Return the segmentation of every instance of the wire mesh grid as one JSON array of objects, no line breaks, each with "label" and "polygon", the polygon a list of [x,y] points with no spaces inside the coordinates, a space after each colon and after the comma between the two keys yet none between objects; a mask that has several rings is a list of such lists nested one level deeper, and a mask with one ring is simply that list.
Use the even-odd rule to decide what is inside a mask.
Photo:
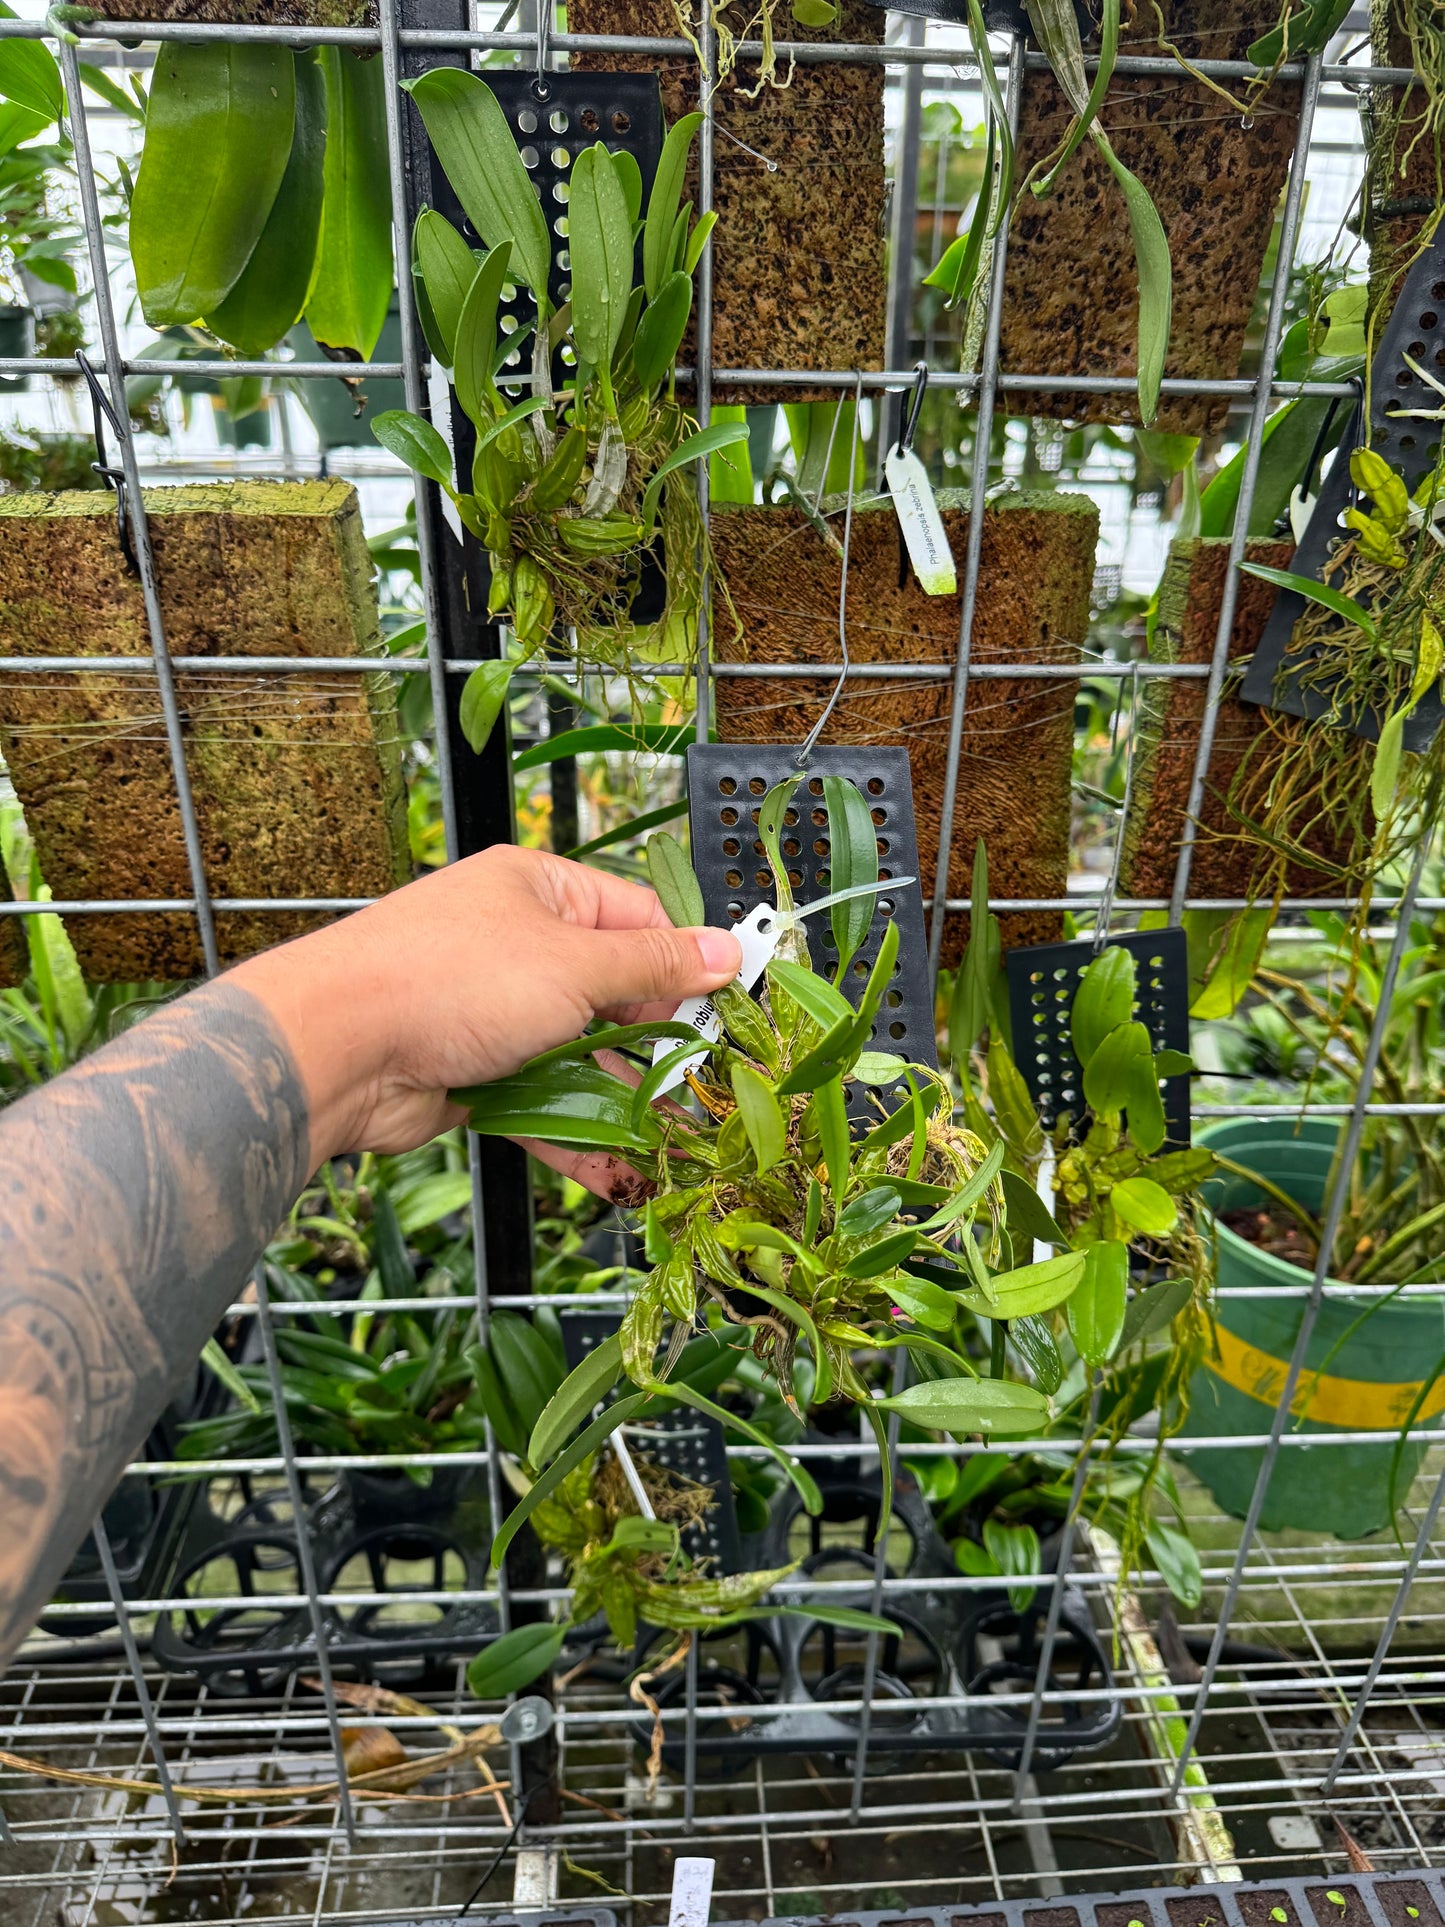
[{"label": "wire mesh grid", "polygon": [[[1081,1528],[1059,1565],[1109,1642],[1122,1725],[1106,1751],[1033,1773],[1027,1756],[1064,1695],[1043,1666],[1013,1694],[1030,1725],[1023,1760],[890,1750],[887,1701],[870,1701],[852,1754],[755,1761],[716,1781],[699,1770],[710,1725],[737,1712],[700,1703],[695,1664],[663,1717],[670,1740],[681,1735],[684,1770],[649,1784],[640,1709],[594,1668],[578,1667],[558,1697],[560,1818],[539,1830],[519,1808],[525,1749],[496,1753],[501,1787],[460,1758],[427,1782],[425,1799],[385,1805],[348,1786],[344,1728],[365,1720],[365,1697],[330,1664],[337,1615],[404,1602],[409,1612],[474,1604],[498,1615],[552,1603],[556,1590],[425,1583],[425,1570],[368,1590],[365,1575],[321,1581],[305,1519],[317,1479],[368,1460],[298,1459],[283,1421],[279,1457],[187,1468],[262,1481],[280,1515],[299,1522],[296,1567],[272,1574],[265,1604],[306,1621],[316,1658],[271,1691],[229,1690],[157,1667],[149,1643],[174,1598],[123,1597],[103,1531],[96,1544],[113,1605],[106,1631],[94,1633],[95,1608],[57,1606],[0,1686],[1,1890],[6,1921],[84,1926],[157,1920],[376,1922],[453,1916],[512,1833],[564,1844],[569,1905],[628,1908],[640,1923],[663,1917],[673,1854],[693,1841],[719,1857],[718,1911],[755,1917],[998,1897],[1344,1864],[1335,1817],[1385,1866],[1431,1860],[1445,1818],[1445,1746],[1440,1742],[1445,1556],[1438,1529],[1445,1433],[1433,1431],[1404,1516],[1405,1543],[1338,1544],[1260,1530],[1263,1489],[1278,1455],[1311,1448],[1325,1478],[1334,1441],[1302,1440],[1286,1424],[1314,1312],[1331,1295],[1320,1261],[1274,1425],[1228,1444],[1264,1447],[1264,1470],[1242,1529],[1191,1489],[1207,1579],[1201,1612],[1161,1650],[1137,1601],[1119,1588],[1116,1552]],[[798,59],[882,61],[899,111],[888,371],[861,375],[711,367],[710,264],[702,266],[695,391],[700,418],[734,386],[863,388],[884,401],[909,386],[915,348],[946,360],[935,334],[912,335],[912,248],[896,244],[926,209],[943,239],[949,138],[919,146],[922,83],[955,88],[963,58],[956,32],[908,19],[883,46],[799,47]],[[1167,393],[1227,395],[1239,411],[1246,453],[1236,528],[1248,527],[1264,417],[1279,394],[1349,395],[1345,383],[1272,384],[1307,175],[1317,155],[1338,175],[1344,90],[1409,76],[1313,58],[1283,74],[1301,87],[1300,131],[1283,210],[1275,281],[1254,379],[1164,383]],[[190,668],[263,675],[298,666],[291,658],[171,658],[166,645],[133,436],[120,438],[153,655],[100,666],[153,677],[180,800],[192,887],[183,898],[57,903],[59,911],[189,911],[213,972],[218,909],[356,908],[357,898],[220,899],[209,894],[187,779],[174,673]],[[378,27],[355,30],[90,23],[85,42],[268,37],[377,50],[384,64],[395,223],[405,233],[419,192],[396,89],[406,65],[433,54],[539,57],[538,35],[413,17],[404,0],[381,0]],[[936,956],[965,708],[993,675],[1076,678],[1075,666],[970,663],[982,518],[974,518],[964,563],[957,663],[855,665],[854,677],[942,675],[952,683],[941,863],[931,889]],[[980,372],[933,376],[971,409],[975,500],[987,482],[991,427],[1013,392],[1128,388],[1128,381],[1000,374],[998,349],[1005,252],[996,254]],[[172,371],[125,355],[111,291],[75,47],[61,44],[105,376],[122,423],[125,375]],[[447,540],[432,492],[418,484],[415,499],[428,641],[426,659],[394,664],[398,676],[427,675],[438,718],[447,715],[447,681],[472,669],[446,604]],[[440,1749],[479,1720],[454,1657],[387,1674],[426,1710],[385,1713],[405,1744]],[[1222,686],[1244,535],[1235,538],[1213,659],[1202,667],[1089,662],[1088,674],[1201,676],[1213,700]],[[424,404],[424,358],[409,286],[401,279],[401,358],[357,371],[405,381],[409,407]],[[478,1235],[474,1302],[483,1328],[492,1307],[536,1304]],[[1405,891],[1375,904],[1394,917],[1384,1010],[1413,910],[1445,908],[1422,893],[1423,849]],[[1169,899],[1114,899],[1114,911],[1235,906],[1190,895],[1192,839],[1186,834]],[[550,36],[554,56],[586,47],[645,56],[691,55],[689,42]],[[449,857],[463,850],[447,729],[434,739]],[[1353,1105],[1313,1107],[1344,1118],[1353,1145],[1367,1116],[1423,1108],[1370,1103],[1372,1058]],[[253,1299],[233,1309],[255,1321],[274,1381],[276,1316],[262,1272]],[[496,1447],[448,1461],[474,1466],[495,1515],[502,1494]],[[475,1222],[486,1222],[490,1157],[469,1146]],[[1189,815],[1197,816],[1212,748],[1211,699],[1197,752]],[[134,1788],[36,1777],[13,1759],[83,1775],[125,1774]],[[1007,104],[1016,123],[1028,53],[1009,41]],[[710,664],[702,651],[699,716],[706,719],[708,678],[754,674],[749,664]],[[700,213],[712,205],[712,124],[703,127]],[[202,1788],[254,1788],[257,1797],[210,1806],[189,1797]],[[286,373],[300,382],[333,376],[330,363],[291,361]],[[766,669],[766,674],[832,679],[837,663]],[[1072,899],[996,899],[997,909],[1075,907]],[[0,374],[50,373],[43,359],[8,358]],[[1168,61],[1124,58],[1120,72],[1171,72]],[[208,1608],[253,1607],[253,1597],[207,1593]],[[173,1475],[173,1461],[142,1460],[131,1476]],[[47,663],[47,669],[95,673],[94,657]],[[940,1587],[963,1598],[984,1583],[958,1575]],[[304,664],[346,675],[363,666],[341,658]],[[35,35],[36,22],[2,21],[0,35]],[[705,30],[701,56],[709,85],[717,47]],[[32,671],[29,660],[0,656],[0,675]],[[501,1881],[476,1910],[507,1910]],[[235,362],[228,373],[272,372],[275,364]],[[1209,72],[1227,80],[1250,70],[1216,61]],[[919,151],[935,170],[927,183],[908,162]],[[885,1602],[909,1582],[883,1578]]]}]

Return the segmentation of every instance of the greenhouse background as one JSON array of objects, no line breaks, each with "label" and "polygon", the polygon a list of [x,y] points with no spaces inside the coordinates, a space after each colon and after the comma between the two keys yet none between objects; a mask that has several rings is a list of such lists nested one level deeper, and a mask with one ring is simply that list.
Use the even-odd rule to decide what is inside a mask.
[{"label": "greenhouse background", "polygon": [[[1406,31],[1389,11],[1331,16],[1327,36],[1250,94],[1269,64],[1214,48],[1276,13],[1175,4],[1192,75],[1157,48],[1147,5],[1128,20],[1115,84],[1161,81],[1212,128],[1196,178],[1165,179],[1180,232],[1239,216],[1219,246],[1176,253],[1170,363],[1154,428],[1141,427],[1129,231],[1027,189],[969,291],[924,283],[976,224],[1006,124],[1023,133],[1050,70],[1019,13],[986,8],[1002,122],[959,17],[776,9],[778,41],[800,40],[796,67],[738,106],[762,16],[697,22],[696,48],[653,9],[385,1],[342,27],[299,6],[0,20],[0,53],[45,36],[66,87],[60,131],[0,123],[0,1094],[8,1101],[129,1024],[185,980],[496,840],[580,857],[644,881],[646,836],[682,833],[692,783],[693,853],[712,922],[772,897],[724,832],[783,775],[843,673],[817,766],[871,795],[887,885],[914,823],[888,824],[910,751],[919,888],[885,900],[902,966],[872,1044],[932,999],[962,1116],[971,1048],[998,1118],[1005,1001],[1017,1057],[1046,972],[1079,973],[1125,935],[1168,1128],[1245,1166],[1178,1182],[1191,1242],[1132,1237],[1127,1321],[1099,1355],[1059,1310],[1044,1354],[1008,1353],[1031,1385],[1053,1378],[1042,1438],[904,1424],[886,1535],[875,1545],[889,1480],[877,1433],[848,1408],[797,1419],[746,1356],[726,1412],[766,1436],[676,1415],[643,1433],[660,1463],[712,1490],[694,1550],[734,1572],[803,1562],[769,1596],[802,1614],[634,1648],[570,1614],[576,1572],[529,1532],[491,1564],[493,1535],[525,1486],[527,1434],[475,1358],[504,1379],[524,1321],[577,1369],[634,1302],[656,1255],[638,1224],[491,1136],[334,1162],[309,1185],[0,1684],[0,1919],[25,1927],[306,1919],[373,1927],[480,1917],[637,1923],[689,1918],[673,1893],[679,1861],[713,1859],[717,1920],[949,1920],[968,1907],[1011,1927],[1441,1927],[1445,1326],[1432,1241],[1445,1110],[1437,745],[1407,734],[1399,797],[1382,788],[1372,741],[1337,764],[1371,799],[1367,853],[1346,857],[1328,807],[1270,819],[1276,792],[1231,788],[1280,738],[1245,732],[1231,672],[1295,592],[1239,569],[1287,568],[1353,409],[1444,402],[1428,238],[1401,335],[1379,233],[1439,212],[1424,144],[1405,193],[1370,185]],[[747,483],[715,453],[695,465],[713,507],[710,584],[688,620],[621,661],[550,627],[474,748],[460,696],[486,662],[520,656],[517,620],[484,620],[487,542],[371,434],[379,414],[423,410],[458,444],[459,408],[405,273],[373,348],[326,354],[302,320],[249,357],[200,326],[148,324],[131,258],[145,95],[159,51],[254,42],[338,47],[386,107],[373,132],[382,228],[446,210],[439,171],[397,82],[445,59],[518,86],[569,73],[603,97],[616,67],[696,93],[699,58],[733,103],[700,142],[696,214],[723,212],[676,351],[679,393],[704,428],[746,403]],[[336,485],[307,499],[341,569],[312,634],[227,624],[267,560],[229,525],[214,549],[222,615],[155,509],[159,594],[113,650],[95,645],[108,582],[124,570],[111,505],[53,527],[25,505],[47,490],[280,481]],[[892,513],[859,507],[906,422],[935,488],[988,492],[983,522],[944,497],[958,586],[937,599],[909,589]],[[324,1389],[326,1345],[379,1364],[421,1360],[459,1390],[372,1423]],[[83,620],[39,644],[17,615],[25,571],[74,557]],[[499,1690],[481,1662],[517,1628],[555,1626],[540,1676]],[[1377,1210],[1380,1170],[1420,1211],[1418,1250]],[[967,1002],[990,909],[1009,974]],[[817,250],[853,251],[834,295],[789,272]],[[37,207],[14,142],[58,143]],[[906,1350],[864,1352],[876,1395],[899,1393]],[[818,1478],[821,1519],[775,1470],[779,1449]],[[964,1323],[978,1369],[999,1365],[998,1321]],[[65,804],[56,758],[87,772],[97,810]],[[1428,557],[1433,496],[1391,538]],[[890,1619],[892,1632],[829,1621],[821,1599]],[[1300,1187],[1280,1220],[1249,1171]],[[1389,701],[1435,699],[1417,658]],[[756,518],[792,518],[775,567]]]}]

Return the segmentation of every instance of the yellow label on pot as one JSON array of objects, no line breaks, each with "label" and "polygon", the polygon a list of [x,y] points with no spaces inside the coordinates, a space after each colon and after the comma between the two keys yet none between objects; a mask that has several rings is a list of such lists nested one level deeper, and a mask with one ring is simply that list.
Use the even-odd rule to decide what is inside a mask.
[{"label": "yellow label on pot", "polygon": [[[1398,1430],[1420,1394],[1422,1381],[1400,1383],[1360,1380],[1306,1370],[1301,1375],[1290,1409],[1294,1416],[1350,1430]],[[1209,1369],[1230,1386],[1272,1408],[1277,1406],[1287,1378],[1288,1362],[1261,1351],[1219,1325],[1217,1332],[1219,1356],[1205,1358]],[[1443,1375],[1426,1397],[1417,1416],[1417,1423],[1445,1411],[1445,1379]]]}]

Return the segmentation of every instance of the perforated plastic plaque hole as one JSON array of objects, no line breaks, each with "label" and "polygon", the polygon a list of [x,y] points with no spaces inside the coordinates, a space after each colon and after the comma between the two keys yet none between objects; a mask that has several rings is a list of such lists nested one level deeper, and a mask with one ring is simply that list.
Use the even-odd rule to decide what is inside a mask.
[{"label": "perforated plastic plaque hole", "polygon": [[[1445,382],[1445,235],[1443,231],[1409,272],[1379,343],[1371,371],[1371,446],[1402,475],[1411,493],[1437,466],[1445,422],[1400,418],[1400,409],[1436,410],[1445,405],[1445,398],[1420,376],[1419,367]],[[1336,617],[1310,652],[1285,656],[1294,626],[1307,607],[1305,597],[1281,590],[1241,688],[1244,699],[1300,716],[1317,717],[1331,713],[1331,690],[1316,675],[1304,686],[1300,673],[1327,650]],[[1362,443],[1362,407],[1358,407],[1323,484],[1292,562],[1291,572],[1319,579],[1343,532],[1342,515],[1357,499],[1349,471],[1349,454]],[[1419,754],[1429,747],[1445,714],[1438,692],[1432,687],[1404,723],[1404,746]],[[1360,710],[1348,723],[1357,735],[1377,739],[1381,718],[1373,709]]]},{"label": "perforated plastic plaque hole", "polygon": [[[539,96],[535,73],[488,71],[484,77],[502,108],[543,208],[552,246],[549,292],[555,306],[567,299],[571,279],[568,246],[568,209],[571,167],[582,152],[600,140],[613,152],[626,151],[636,159],[641,174],[644,208],[660,158],[663,130],[659,80],[656,75],[608,73],[550,73],[545,76],[545,97]],[[535,321],[535,304],[529,291],[518,283],[508,283],[509,293],[499,305],[499,326],[506,332],[518,331]],[[531,344],[506,363],[499,379],[530,364]],[[561,368],[554,378],[565,379],[567,371]]]},{"label": "perforated plastic plaque hole", "polygon": [[[936,1068],[937,1058],[908,751],[899,747],[834,746],[815,749],[785,822],[783,846],[798,904],[826,895],[832,887],[822,777],[835,774],[853,781],[868,801],[877,833],[881,879],[910,876],[916,881],[897,891],[881,890],[871,930],[841,989],[856,1006],[889,918],[899,922],[899,963],[874,1025],[871,1048]],[[766,791],[796,771],[796,749],[782,745],[708,744],[688,750],[691,852],[710,922],[727,928],[761,903],[773,901],[772,879],[757,835],[756,814]],[[827,911],[805,924],[814,965],[830,975],[837,956]],[[878,1113],[864,1086],[848,1085],[849,1109],[856,1122],[877,1122]]]},{"label": "perforated plastic plaque hole", "polygon": [[[1077,1119],[1086,1113],[1081,1067],[1072,1044],[1070,1016],[1074,997],[1085,970],[1097,954],[1091,941],[1015,949],[1005,957],[1014,1055],[1047,1129],[1065,1112]],[[1109,947],[1124,949],[1136,960],[1136,1018],[1147,1027],[1155,1049],[1189,1050],[1187,943],[1182,929],[1129,933],[1110,940]],[[1168,1146],[1181,1149],[1191,1142],[1189,1076],[1166,1078],[1162,1087]]]}]

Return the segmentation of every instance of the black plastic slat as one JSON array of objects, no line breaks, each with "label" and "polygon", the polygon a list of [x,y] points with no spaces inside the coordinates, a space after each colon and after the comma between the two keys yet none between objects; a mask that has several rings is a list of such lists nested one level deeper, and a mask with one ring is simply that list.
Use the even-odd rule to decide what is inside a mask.
[{"label": "black plastic slat", "polygon": [[[1006,956],[1014,1055],[1047,1130],[1066,1112],[1077,1120],[1086,1111],[1080,1065],[1072,1044],[1069,1014],[1083,974],[1098,953],[1091,941],[1015,949]],[[1136,1016],[1149,1031],[1155,1050],[1189,1051],[1187,942],[1182,929],[1128,933],[1111,939],[1108,947],[1128,950],[1136,962]],[[1190,1144],[1190,1088],[1187,1074],[1164,1080],[1163,1099],[1169,1147],[1180,1148]]]},{"label": "black plastic slat", "polygon": [[[1405,356],[1445,381],[1445,235],[1443,231],[1412,267],[1380,339],[1370,373],[1370,440],[1372,448],[1401,473],[1411,493],[1435,468],[1440,456],[1442,423],[1400,418],[1394,411],[1408,409],[1439,410],[1445,398],[1406,363]],[[1313,719],[1331,713],[1330,688],[1301,686],[1300,668],[1316,661],[1328,646],[1328,634],[1311,653],[1285,657],[1293,630],[1308,605],[1303,595],[1281,590],[1240,690],[1247,701]],[[1358,408],[1317,498],[1291,566],[1291,572],[1320,579],[1342,532],[1341,516],[1358,499],[1349,471],[1350,452],[1361,444],[1363,406]],[[1429,748],[1445,713],[1438,691],[1432,687],[1404,724],[1404,747],[1417,753]],[[1356,735],[1377,739],[1382,718],[1371,708],[1347,720]]]}]

